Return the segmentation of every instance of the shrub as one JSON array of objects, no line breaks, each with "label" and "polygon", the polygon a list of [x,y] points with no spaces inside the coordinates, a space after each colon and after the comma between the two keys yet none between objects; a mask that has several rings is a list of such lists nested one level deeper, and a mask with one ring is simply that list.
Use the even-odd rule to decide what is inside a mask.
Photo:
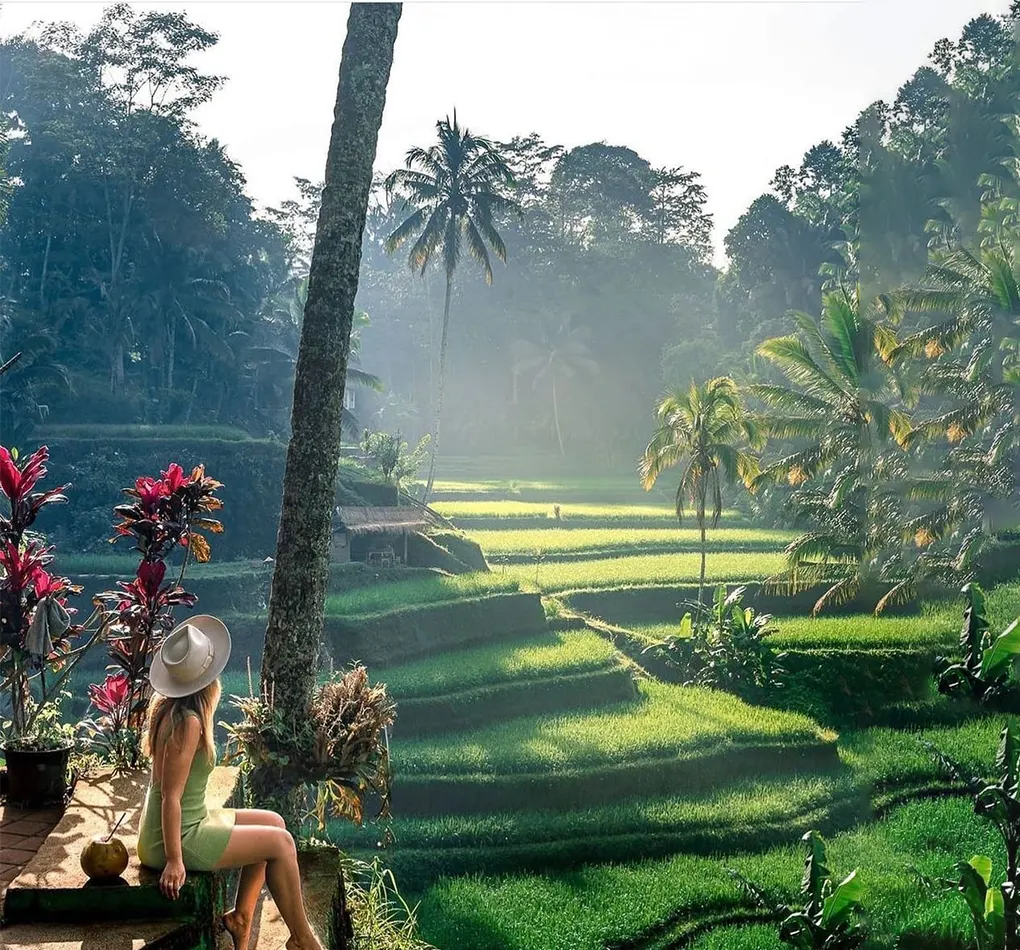
[{"label": "shrub", "polygon": [[745,587],[737,587],[728,595],[725,586],[721,585],[716,589],[711,607],[705,608],[700,604],[691,604],[693,611],[686,613],[681,621],[679,634],[662,641],[656,648],[662,650],[670,661],[679,667],[690,684],[726,690],[746,697],[760,697],[777,686],[783,671],[779,664],[783,654],[777,655],[765,640],[774,631],[771,615],[756,612],[753,608],[743,606]]},{"label": "shrub", "polygon": [[366,797],[380,796],[382,815],[389,813],[390,775],[387,731],[394,721],[396,709],[384,686],[370,684],[365,666],[355,666],[326,680],[314,689],[305,717],[287,717],[276,707],[274,694],[234,696],[231,704],[240,711],[240,721],[226,726],[228,737],[228,759],[240,762],[260,801],[284,800],[291,791],[310,783],[316,789],[312,812],[324,828],[327,813],[362,823]]},{"label": "shrub", "polygon": [[863,893],[856,869],[837,885],[826,865],[826,845],[817,831],[809,831],[801,838],[807,850],[801,889],[802,907],[774,903],[763,889],[749,881],[736,871],[730,871],[743,889],[757,905],[781,917],[779,933],[781,941],[798,950],[854,950],[862,945],[866,938],[864,928],[853,919]]},{"label": "shrub", "polygon": [[[172,463],[158,479],[147,476],[136,478],[133,488],[122,490],[132,501],[113,509],[119,519],[114,540],[130,537],[141,556],[135,578],[97,596],[97,603],[106,603],[108,615],[117,620],[109,642],[114,671],[123,674],[126,691],[124,716],[107,712],[105,726],[115,731],[110,744],[118,765],[134,768],[140,764],[140,737],[151,695],[148,677],[152,659],[174,624],[174,607],[192,607],[197,599],[181,586],[190,555],[203,564],[210,559],[210,546],[202,530],[218,535],[223,530],[221,522],[208,516],[223,505],[215,493],[222,485],[206,475],[201,464],[188,477],[180,466]],[[166,580],[168,558],[180,548],[185,549],[178,579]],[[104,686],[110,705],[121,684],[108,681]]]},{"label": "shrub", "polygon": [[1020,618],[1014,621],[997,637],[991,633],[987,612],[986,598],[980,586],[971,582],[962,589],[967,600],[960,640],[963,656],[957,663],[941,657],[935,661],[939,691],[946,694],[965,694],[979,702],[989,702],[1003,695],[1012,686],[1012,670],[1020,655]]},{"label": "shrub", "polygon": [[1008,724],[1002,731],[996,756],[997,780],[987,784],[932,746],[938,761],[957,779],[966,782],[974,796],[974,811],[993,825],[1001,837],[1007,857],[1006,882],[999,888],[990,888],[991,860],[978,856],[956,866],[961,873],[960,880],[953,885],[964,897],[972,913],[980,950],[1018,950],[1020,946],[1020,738]]},{"label": "shrub", "polygon": [[45,570],[53,559],[43,537],[33,530],[38,515],[45,507],[66,501],[65,486],[40,492],[33,491],[47,475],[48,449],[44,445],[19,465],[17,452],[0,445],[0,492],[9,505],[9,514],[0,514],[0,678],[8,694],[11,719],[3,724],[7,747],[37,750],[62,748],[69,737],[59,725],[59,704],[63,696],[62,685],[86,651],[106,633],[107,621],[98,610],[83,624],[75,624],[68,597],[81,591],[67,579]]}]

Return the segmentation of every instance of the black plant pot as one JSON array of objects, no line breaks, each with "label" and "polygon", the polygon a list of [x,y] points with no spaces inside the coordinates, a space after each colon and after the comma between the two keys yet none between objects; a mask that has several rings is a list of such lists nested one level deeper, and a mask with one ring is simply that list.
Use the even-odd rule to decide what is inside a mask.
[{"label": "black plant pot", "polygon": [[71,749],[69,745],[63,749],[36,751],[5,748],[7,774],[5,786],[6,799],[10,802],[26,808],[41,808],[64,803],[68,787],[68,766]]}]

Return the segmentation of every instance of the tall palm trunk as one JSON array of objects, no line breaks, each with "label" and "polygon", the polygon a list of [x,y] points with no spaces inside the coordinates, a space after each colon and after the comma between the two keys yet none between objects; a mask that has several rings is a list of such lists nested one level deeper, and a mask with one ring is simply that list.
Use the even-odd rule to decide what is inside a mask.
[{"label": "tall palm trunk", "polygon": [[453,274],[448,272],[446,278],[444,308],[441,336],[436,413],[428,477],[422,503],[428,503],[433,487],[439,447],[441,426],[444,402],[447,347],[448,343],[448,331],[451,303]]},{"label": "tall palm trunk", "polygon": [[295,376],[291,436],[287,454],[281,514],[262,669],[262,689],[273,689],[278,710],[293,722],[304,716],[316,679],[320,649],[339,458],[344,389],[369,192],[401,8],[400,3],[371,3],[351,5],[343,52],[320,211],[314,245]]},{"label": "tall palm trunk", "polygon": [[699,607],[703,602],[703,594],[705,585],[706,573],[707,542],[706,537],[706,527],[704,513],[699,517],[700,543],[700,570],[698,599]]},{"label": "tall palm trunk", "polygon": [[560,451],[561,457],[565,457],[565,453],[559,417],[557,391],[555,376],[555,370],[552,379],[552,401],[554,425]]}]

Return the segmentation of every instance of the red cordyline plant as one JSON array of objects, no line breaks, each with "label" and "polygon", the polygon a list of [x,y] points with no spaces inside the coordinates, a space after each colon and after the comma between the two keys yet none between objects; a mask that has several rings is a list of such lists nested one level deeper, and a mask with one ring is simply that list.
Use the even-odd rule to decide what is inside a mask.
[{"label": "red cordyline plant", "polygon": [[[20,465],[18,453],[0,445],[0,493],[6,501],[10,514],[0,513],[0,670],[4,691],[9,695],[11,714],[6,740],[12,746],[31,743],[31,729],[40,712],[56,698],[71,669],[106,629],[105,617],[96,612],[84,625],[71,622],[76,611],[68,605],[67,596],[81,592],[65,577],[54,575],[45,569],[53,560],[52,549],[46,547],[44,538],[31,529],[45,505],[66,502],[65,486],[45,491],[33,490],[47,475],[48,448],[43,446]],[[47,684],[47,673],[53,674]]]},{"label": "red cordyline plant", "polygon": [[[173,611],[176,606],[192,607],[198,599],[181,585],[191,556],[201,563],[210,559],[210,546],[202,531],[222,533],[222,524],[208,515],[223,506],[215,494],[222,484],[208,477],[200,464],[189,475],[175,462],[158,479],[146,476],[137,479],[133,488],[123,490],[132,501],[113,509],[119,520],[111,544],[123,538],[132,538],[141,557],[134,579],[96,597],[117,619],[117,629],[109,636],[114,684],[109,676],[101,690],[115,689],[125,710],[114,717],[108,709],[104,721],[108,729],[140,736],[150,695],[148,676],[152,658],[174,623]],[[185,549],[179,573],[175,580],[167,580],[167,559],[179,548]],[[129,766],[139,765],[138,742],[130,743]],[[93,693],[93,705],[104,711],[96,700],[100,693]]]}]

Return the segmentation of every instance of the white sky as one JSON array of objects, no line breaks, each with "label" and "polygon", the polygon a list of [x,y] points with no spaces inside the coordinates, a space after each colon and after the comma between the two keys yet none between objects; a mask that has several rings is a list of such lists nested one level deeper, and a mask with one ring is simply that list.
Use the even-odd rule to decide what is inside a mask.
[{"label": "white sky", "polygon": [[[461,122],[478,132],[501,140],[536,130],[550,142],[571,146],[597,141],[630,146],[655,165],[680,165],[702,172],[715,222],[716,247],[747,205],[764,190],[778,165],[798,164],[805,149],[826,137],[834,138],[874,99],[891,99],[943,35],[956,39],[962,26],[976,14],[1006,12],[1009,0],[859,0],[855,2],[747,0],[697,0],[693,2],[416,2],[405,2],[378,155],[380,171],[398,165],[410,144],[429,144],[436,119],[457,108]],[[185,3],[167,1],[133,6],[184,9],[201,25],[220,34],[220,44],[195,64],[229,78],[227,85],[196,116],[202,132],[220,139],[243,168],[255,201],[271,205],[291,195],[291,177],[322,178],[348,5],[327,0],[197,0]],[[103,3],[4,0],[0,9],[0,33],[18,32],[35,20],[69,19],[87,27],[99,17]]]}]

